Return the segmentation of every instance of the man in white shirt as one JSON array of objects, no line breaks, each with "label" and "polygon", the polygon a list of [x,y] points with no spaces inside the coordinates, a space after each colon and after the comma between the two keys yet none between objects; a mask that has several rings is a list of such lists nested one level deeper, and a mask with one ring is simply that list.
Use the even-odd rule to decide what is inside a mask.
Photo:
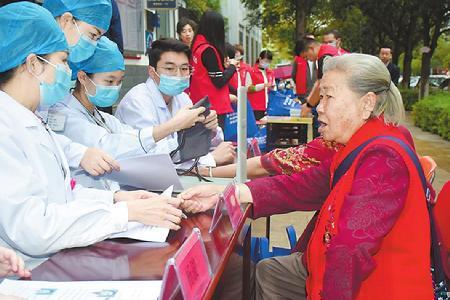
[{"label": "man in white shirt", "polygon": [[[149,77],[146,82],[133,87],[124,97],[118,105],[115,116],[124,123],[139,129],[154,126],[158,133],[153,132],[154,138],[158,141],[152,151],[154,153],[169,153],[178,147],[177,133],[180,129],[179,124],[174,117],[193,106],[189,96],[183,91],[188,88],[192,71],[189,61],[191,54],[190,48],[176,39],[161,39],[153,43],[149,53],[149,64],[148,71]],[[208,155],[201,158],[200,163],[207,166],[214,166],[233,162],[235,155],[234,147],[229,143],[222,143]],[[221,130],[217,126],[217,119],[216,114],[213,110],[205,121],[206,127],[211,129],[218,128],[212,144],[218,144],[217,140],[223,141]],[[159,139],[155,138],[160,132]]]}]

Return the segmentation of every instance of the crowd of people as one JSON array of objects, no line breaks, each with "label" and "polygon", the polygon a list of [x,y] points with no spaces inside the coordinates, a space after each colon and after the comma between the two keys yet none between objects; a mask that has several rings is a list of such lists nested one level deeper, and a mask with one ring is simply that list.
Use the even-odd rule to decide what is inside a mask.
[{"label": "crowd of people", "polygon": [[[110,26],[114,8],[109,0],[44,0],[42,6],[28,2],[18,2],[0,7],[0,133],[1,168],[0,173],[0,276],[31,276],[21,258],[45,257],[63,249],[90,245],[126,230],[129,221],[179,230],[183,212],[198,213],[214,207],[224,186],[202,185],[185,191],[175,198],[160,196],[144,190],[122,191],[118,183],[105,178],[105,174],[120,169],[118,159],[147,154],[172,154],[180,147],[178,134],[198,124],[212,134],[210,152],[195,159],[201,176],[235,177],[235,147],[223,138],[225,116],[232,112],[239,86],[248,87],[248,99],[257,121],[266,115],[269,89],[276,89],[274,73],[271,66],[275,53],[263,49],[255,62],[245,63],[244,47],[225,43],[225,19],[218,12],[206,11],[198,24],[183,17],[176,26],[179,39],[162,38],[153,42],[148,50],[147,81],[134,86],[118,101],[125,70],[123,48],[104,36]],[[336,29],[325,33],[322,44],[311,33],[296,42],[292,77],[297,95],[302,102],[302,114],[314,114],[317,126],[316,138],[307,144],[287,149],[277,149],[248,161],[248,176],[254,180],[239,186],[239,202],[253,204],[253,218],[295,211],[319,211],[307,229],[308,237],[292,255],[262,260],[256,267],[256,299],[422,299],[433,299],[430,265],[430,222],[418,171],[408,153],[414,150],[414,143],[407,129],[399,125],[404,115],[402,100],[397,88],[398,70],[391,63],[391,49],[382,47],[378,57],[365,54],[351,54],[342,47],[342,37]],[[209,97],[211,108],[192,107],[205,96]],[[340,167],[355,150],[345,174],[339,174]],[[117,104],[114,115],[99,110]]]}]

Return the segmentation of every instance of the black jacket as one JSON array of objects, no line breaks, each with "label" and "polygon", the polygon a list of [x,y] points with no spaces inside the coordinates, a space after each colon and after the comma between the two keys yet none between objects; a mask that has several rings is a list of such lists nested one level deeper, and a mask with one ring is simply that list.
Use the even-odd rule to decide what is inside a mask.
[{"label": "black jacket", "polygon": [[400,75],[400,71],[399,67],[394,64],[391,62],[388,63],[387,68],[390,74],[392,82],[396,85],[398,85],[398,83]]}]

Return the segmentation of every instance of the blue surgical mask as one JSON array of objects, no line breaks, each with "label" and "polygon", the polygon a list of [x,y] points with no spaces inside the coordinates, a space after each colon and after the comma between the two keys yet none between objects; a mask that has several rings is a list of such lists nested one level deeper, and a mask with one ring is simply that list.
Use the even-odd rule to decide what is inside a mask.
[{"label": "blue surgical mask", "polygon": [[331,41],[333,42],[330,42],[327,44],[335,47],[337,46],[337,42],[335,41]]},{"label": "blue surgical mask", "polygon": [[78,26],[76,22],[75,21],[75,25],[80,36],[80,37],[78,41],[75,45],[71,46],[69,46],[69,55],[68,60],[73,63],[78,63],[88,59],[89,58],[94,54],[97,45],[97,41],[92,40],[84,34],[81,33]]},{"label": "blue surgical mask", "polygon": [[260,64],[261,68],[266,69],[271,65],[268,63],[262,63]]},{"label": "blue surgical mask", "polygon": [[[75,82],[71,80],[71,69],[67,70],[64,65],[60,64],[56,65],[43,58],[38,56],[38,58],[46,62],[50,65],[56,69],[55,74],[55,81],[51,84],[40,81],[40,104],[44,107],[49,107],[63,100],[65,96],[69,93],[71,88],[75,86]],[[39,78],[33,74],[36,78],[40,79]]]},{"label": "blue surgical mask", "polygon": [[175,96],[181,94],[184,90],[188,88],[190,84],[190,78],[189,76],[185,77],[171,76],[162,74],[160,76],[159,74],[160,80],[160,82],[158,87],[161,92],[166,95],[171,96]]},{"label": "blue surgical mask", "polygon": [[113,105],[117,100],[118,99],[120,90],[122,85],[121,84],[117,86],[106,86],[100,85],[95,83],[88,77],[91,82],[95,85],[96,89],[96,91],[95,95],[90,95],[85,86],[85,91],[88,98],[90,102],[96,106],[101,107],[109,107]]}]

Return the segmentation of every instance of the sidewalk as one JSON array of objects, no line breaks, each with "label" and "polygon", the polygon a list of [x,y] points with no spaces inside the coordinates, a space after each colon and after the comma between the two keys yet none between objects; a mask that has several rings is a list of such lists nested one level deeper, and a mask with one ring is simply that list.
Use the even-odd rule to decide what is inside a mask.
[{"label": "sidewalk", "polygon": [[[407,114],[406,120],[404,124],[410,131],[413,136],[417,153],[420,155],[427,155],[432,157],[436,162],[438,166],[433,186],[438,193],[446,181],[450,180],[450,142],[444,140],[438,136],[424,131],[419,128],[414,126],[411,115]],[[293,224],[296,230],[298,235],[303,231],[313,214],[313,212],[294,212],[288,214],[273,216],[271,218],[271,245],[274,246],[288,247],[288,242],[285,227]],[[252,235],[257,236],[265,236],[265,217],[255,221],[252,226]]]},{"label": "sidewalk", "polygon": [[417,153],[420,155],[424,155],[431,156],[436,161],[437,165],[436,175],[433,185],[437,193],[441,190],[444,183],[450,179],[450,141],[446,141],[439,136],[428,132],[426,132],[419,128],[414,126],[411,114],[408,112],[405,124],[404,124],[410,131],[413,136]]}]

